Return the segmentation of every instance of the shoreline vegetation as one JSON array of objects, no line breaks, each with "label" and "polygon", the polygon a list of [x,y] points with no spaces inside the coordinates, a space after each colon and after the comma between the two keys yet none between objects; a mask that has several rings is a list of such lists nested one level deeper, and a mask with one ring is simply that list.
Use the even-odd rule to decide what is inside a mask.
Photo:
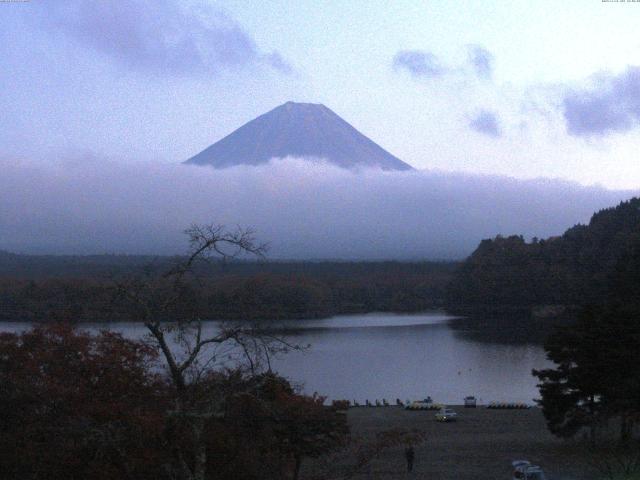
[{"label": "shoreline vegetation", "polygon": [[[584,304],[606,298],[609,279],[619,267],[621,259],[637,239],[640,222],[640,198],[633,199],[595,213],[588,225],[575,225],[561,236],[527,241],[521,236],[497,237],[483,241],[465,261],[359,261],[253,261],[238,259],[194,264],[195,279],[188,283],[184,302],[165,314],[167,320],[191,317],[213,320],[286,320],[327,318],[335,315],[380,312],[415,313],[442,308],[451,314],[477,319],[488,326],[509,324],[536,329],[546,335],[554,326],[572,323]],[[119,280],[143,272],[159,296],[168,288],[161,273],[180,261],[182,257],[159,257],[132,255],[95,255],[83,256],[19,255],[0,251],[0,321],[35,321],[112,322],[132,320],[126,305],[120,303],[116,286]]]},{"label": "shoreline vegetation", "polygon": [[[182,314],[210,320],[282,320],[327,318],[334,315],[379,312],[411,313],[443,308],[451,314],[541,325],[566,324],[574,319],[581,305],[606,296],[608,280],[636,236],[640,219],[640,200],[635,198],[594,214],[588,225],[576,225],[557,238],[526,240],[521,236],[497,237],[491,240],[483,240],[472,254],[462,262],[428,261],[403,262],[397,261],[266,261],[232,260],[194,264],[195,279],[187,284],[187,301],[171,312],[177,319]],[[19,255],[0,251],[0,321],[55,321],[94,322],[131,320],[126,308],[121,308],[115,286],[119,280],[143,272],[160,296],[166,287],[162,280],[162,272],[181,261],[182,257],[157,257],[133,255],[95,255],[83,256]]]},{"label": "shoreline vegetation", "polygon": [[[443,308],[446,287],[457,266],[456,262],[278,262],[235,261],[197,264],[197,276],[186,284],[187,291],[183,302],[164,314],[169,319],[179,319],[183,316],[215,320],[286,320],[327,318],[335,315],[380,312],[412,313]],[[28,256],[0,253],[0,321],[32,321],[37,320],[85,322],[131,321],[130,310],[117,295],[117,284],[120,279],[141,271],[146,273],[157,295],[170,288],[160,274],[178,260],[170,257],[105,256],[78,257]]]}]

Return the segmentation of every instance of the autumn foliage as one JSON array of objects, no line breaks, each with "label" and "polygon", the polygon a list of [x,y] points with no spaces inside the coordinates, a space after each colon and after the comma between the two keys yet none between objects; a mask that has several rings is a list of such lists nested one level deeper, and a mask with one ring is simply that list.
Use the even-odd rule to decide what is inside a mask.
[{"label": "autumn foliage", "polygon": [[166,400],[166,386],[159,376],[151,373],[150,366],[157,356],[152,348],[124,339],[119,334],[104,332],[96,336],[73,331],[68,325],[57,325],[46,328],[40,327],[20,335],[4,333],[0,337],[0,451],[3,473],[9,478],[126,478],[128,472],[143,479],[153,463],[146,451],[159,441],[161,412]]},{"label": "autumn foliage", "polygon": [[[193,463],[195,450],[190,433],[191,423],[174,413],[178,393],[163,371],[156,349],[141,342],[129,340],[116,333],[104,331],[94,336],[63,324],[34,328],[22,334],[0,333],[0,469],[3,479],[19,480],[40,479],[175,479],[175,462]],[[224,397],[222,413],[206,420],[205,430],[207,467],[204,478],[229,479],[294,478],[303,458],[318,456],[342,446],[348,433],[344,416],[323,405],[323,398],[297,395],[286,380],[269,373],[248,376],[239,372],[212,371],[181,395],[193,412],[212,395]]]}]

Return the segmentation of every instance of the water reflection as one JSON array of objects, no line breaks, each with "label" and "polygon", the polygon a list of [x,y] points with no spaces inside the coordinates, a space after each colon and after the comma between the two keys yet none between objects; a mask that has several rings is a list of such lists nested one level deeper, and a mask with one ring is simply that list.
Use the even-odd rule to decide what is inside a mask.
[{"label": "water reflection", "polygon": [[450,319],[449,325],[460,339],[492,344],[525,345],[542,345],[549,334],[553,329],[549,321],[543,321],[527,318],[515,318],[511,316],[495,317],[483,317],[477,316]]},{"label": "water reflection", "polygon": [[307,393],[317,391],[335,398],[355,399],[363,403],[365,399],[425,398],[428,394],[437,401],[448,403],[462,403],[463,396],[474,395],[482,402],[497,401],[530,402],[539,395],[530,370],[548,365],[542,347],[532,342],[510,344],[506,342],[482,342],[469,335],[474,330],[462,330],[456,320],[441,313],[417,315],[373,315],[351,316],[348,329],[344,325],[333,328],[319,328],[317,321],[300,323],[299,328],[286,330],[291,340],[303,344],[311,343],[312,347],[308,352],[295,352],[276,360],[275,365],[280,372],[293,380],[304,380]]},{"label": "water reflection", "polygon": [[[311,348],[302,352],[292,352],[273,360],[273,368],[294,382],[302,385],[307,393],[319,392],[332,399],[343,398],[361,401],[385,398],[390,401],[423,398],[430,395],[435,401],[458,405],[466,395],[475,395],[481,402],[502,401],[531,403],[538,394],[535,380],[530,370],[548,365],[543,349],[534,339],[533,332],[524,329],[519,335],[488,321],[484,322],[472,319],[456,319],[441,312],[432,312],[418,315],[404,315],[384,314],[339,316],[323,320],[309,320],[278,323],[277,328],[290,342],[302,345],[311,344]],[[143,325],[136,323],[119,323],[107,325],[110,329],[118,331],[131,338],[140,338],[147,333]],[[29,328],[30,324],[2,323],[0,329],[7,331],[19,331]],[[103,324],[84,324],[85,329],[94,330],[107,327]],[[212,331],[217,328],[217,322],[207,322],[206,330]]]}]

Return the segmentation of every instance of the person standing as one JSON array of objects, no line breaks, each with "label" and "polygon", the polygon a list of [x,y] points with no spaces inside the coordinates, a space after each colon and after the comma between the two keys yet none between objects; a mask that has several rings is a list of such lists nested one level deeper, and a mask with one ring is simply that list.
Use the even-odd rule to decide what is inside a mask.
[{"label": "person standing", "polygon": [[405,456],[407,463],[407,472],[412,472],[413,468],[414,461],[415,455],[414,449],[412,445],[408,445],[405,449]]}]

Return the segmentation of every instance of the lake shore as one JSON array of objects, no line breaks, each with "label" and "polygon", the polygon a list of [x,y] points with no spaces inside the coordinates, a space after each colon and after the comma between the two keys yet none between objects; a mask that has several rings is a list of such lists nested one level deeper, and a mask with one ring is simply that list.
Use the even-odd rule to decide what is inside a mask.
[{"label": "lake shore", "polygon": [[415,447],[415,466],[412,474],[407,474],[403,446],[387,449],[372,463],[371,474],[362,474],[355,477],[361,479],[381,479],[478,480],[511,479],[511,461],[518,459],[526,459],[542,467],[550,480],[595,480],[600,478],[589,463],[585,448],[578,442],[558,439],[548,432],[542,412],[539,408],[520,410],[495,410],[482,407],[465,409],[461,406],[454,406],[459,416],[458,421],[444,424],[435,421],[435,411],[408,411],[398,407],[351,408],[347,414],[353,437],[374,438],[376,434],[386,430],[395,429],[417,430],[425,435],[425,442]]}]

